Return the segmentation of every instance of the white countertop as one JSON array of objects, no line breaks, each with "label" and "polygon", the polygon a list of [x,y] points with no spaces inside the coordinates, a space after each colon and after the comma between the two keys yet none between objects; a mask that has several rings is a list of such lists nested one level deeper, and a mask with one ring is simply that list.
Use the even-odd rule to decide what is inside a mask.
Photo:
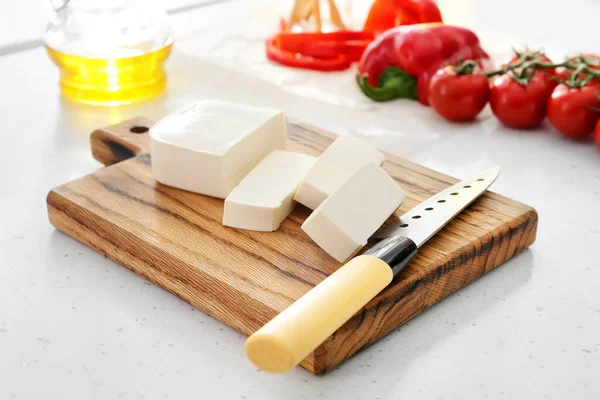
[{"label": "white countertop", "polygon": [[[599,399],[600,391],[600,149],[590,144],[565,140],[547,125],[535,132],[507,131],[489,116],[472,125],[451,125],[423,110],[423,125],[406,127],[391,114],[375,117],[368,111],[354,111],[293,96],[275,87],[225,70],[176,51],[168,64],[169,84],[167,95],[142,105],[113,109],[81,107],[61,100],[57,84],[58,74],[41,47],[0,56],[0,95],[2,154],[0,161],[2,225],[0,232],[0,399],[311,399]],[[341,134],[351,133],[365,136],[373,145],[456,177],[464,177],[494,163],[504,170],[492,190],[535,207],[539,213],[538,237],[532,248],[427,311],[323,377],[316,377],[300,368],[278,377],[259,371],[248,362],[243,351],[244,338],[240,334],[55,229],[47,221],[45,197],[50,188],[102,168],[90,155],[89,134],[93,129],[138,115],[159,118],[193,98],[218,98],[283,108],[290,115]],[[584,49],[600,53],[598,39],[578,42],[575,37],[584,30],[591,36],[591,25],[569,21],[564,37],[546,19],[560,17],[556,11],[548,11],[545,18],[530,20],[537,28],[512,29],[497,41],[515,37],[538,44],[548,37],[545,47],[560,53]],[[501,10],[507,3],[487,2],[485,6],[461,0],[450,14],[478,24],[482,37],[499,38]],[[198,28],[194,37],[202,38],[202,23],[226,15],[239,1],[178,13],[173,25]],[[588,11],[586,23],[594,23],[590,11],[600,10],[600,2],[573,0]],[[520,13],[513,21],[524,22]]]}]

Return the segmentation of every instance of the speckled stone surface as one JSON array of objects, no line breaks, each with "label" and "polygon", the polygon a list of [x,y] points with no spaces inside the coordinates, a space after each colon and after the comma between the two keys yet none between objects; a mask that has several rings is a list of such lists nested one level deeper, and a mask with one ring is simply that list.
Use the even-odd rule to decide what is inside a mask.
[{"label": "speckled stone surface", "polygon": [[[0,105],[3,126],[0,132],[4,150],[0,162],[2,221],[0,232],[0,399],[259,399],[473,399],[598,399],[600,390],[600,150],[590,144],[565,140],[547,125],[537,131],[520,132],[504,129],[486,112],[476,124],[450,125],[416,104],[397,103],[397,107],[411,107],[423,123],[406,126],[390,112],[352,111],[291,96],[277,88],[208,64],[176,51],[168,65],[169,83],[168,94],[150,103],[115,110],[74,106],[59,99],[57,73],[41,47],[0,57]],[[539,213],[538,239],[532,247],[503,266],[435,306],[322,378],[298,368],[286,375],[274,376],[255,370],[243,353],[243,336],[53,228],[47,221],[45,197],[50,188],[101,168],[90,156],[89,131],[137,115],[160,118],[188,101],[213,98],[283,108],[287,114],[338,133],[360,135],[373,145],[455,177],[464,177],[496,163],[504,170],[492,190],[535,207]],[[580,22],[570,20],[555,27],[559,11],[547,11],[544,18],[527,19],[519,13],[508,28],[505,18],[509,7],[522,6],[527,13],[541,7],[542,1],[497,3],[460,0],[452,10],[453,18],[476,22],[482,36],[538,44],[560,54],[583,49],[600,53],[599,40],[581,39],[600,10],[598,1],[573,0],[574,6],[587,11]],[[227,21],[228,10],[240,3],[230,2],[208,9],[186,12],[173,19],[174,26],[196,26],[195,37],[202,38],[202,26],[209,19]]]}]

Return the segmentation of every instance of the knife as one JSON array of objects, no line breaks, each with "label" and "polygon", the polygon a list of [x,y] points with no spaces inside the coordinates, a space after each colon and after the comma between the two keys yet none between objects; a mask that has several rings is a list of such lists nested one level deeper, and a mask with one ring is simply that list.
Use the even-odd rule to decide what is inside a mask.
[{"label": "knife", "polygon": [[438,193],[401,216],[398,220],[376,232],[374,238],[385,238],[363,254],[355,257],[300,298],[248,338],[245,345],[246,354],[253,364],[265,371],[273,373],[283,373],[292,369],[380,292],[391,283],[393,279],[415,256],[422,245],[484,192],[497,178],[500,171],[499,167],[494,167],[466,180],[460,182]]}]

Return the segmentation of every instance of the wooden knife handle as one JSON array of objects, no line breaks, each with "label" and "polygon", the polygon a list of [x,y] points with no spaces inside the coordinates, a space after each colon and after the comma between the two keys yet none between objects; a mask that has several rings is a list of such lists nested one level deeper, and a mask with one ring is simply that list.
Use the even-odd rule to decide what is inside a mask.
[{"label": "wooden knife handle", "polygon": [[138,155],[150,153],[150,144],[148,132],[154,121],[144,117],[139,117],[127,120],[117,124],[98,129],[92,133],[90,138],[93,157],[98,161],[108,166],[133,157]]},{"label": "wooden knife handle", "polygon": [[387,263],[376,257],[368,255],[361,255],[351,260],[307,293],[248,338],[245,345],[245,350],[248,357],[256,366],[265,371],[275,373],[282,373],[290,370],[300,362],[390,283],[393,278],[393,271]]}]

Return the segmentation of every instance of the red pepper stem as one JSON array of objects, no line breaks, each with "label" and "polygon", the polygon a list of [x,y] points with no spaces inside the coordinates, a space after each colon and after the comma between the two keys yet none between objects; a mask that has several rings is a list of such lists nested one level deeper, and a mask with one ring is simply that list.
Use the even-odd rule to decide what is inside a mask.
[{"label": "red pepper stem", "polygon": [[375,101],[381,102],[401,98],[411,99],[415,100],[418,98],[417,87],[417,82],[415,78],[409,76],[401,69],[394,67],[389,67],[379,76],[379,84],[377,88],[369,84],[367,76],[363,76],[357,75],[357,82],[362,92],[368,97]]}]

